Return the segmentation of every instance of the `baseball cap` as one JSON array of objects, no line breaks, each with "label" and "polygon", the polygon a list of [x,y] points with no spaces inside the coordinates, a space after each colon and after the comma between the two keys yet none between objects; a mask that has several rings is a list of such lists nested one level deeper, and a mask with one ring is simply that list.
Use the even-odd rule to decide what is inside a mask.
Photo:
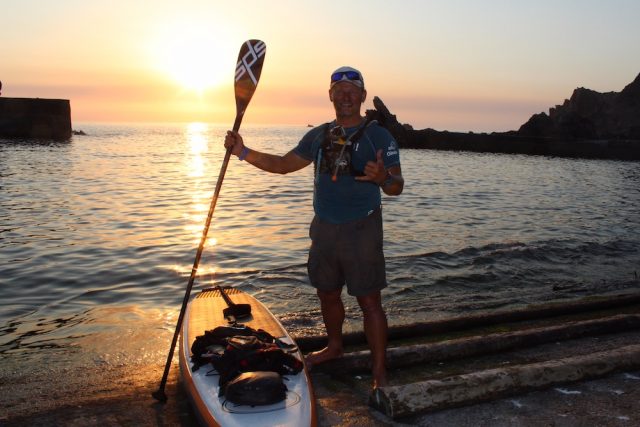
[{"label": "baseball cap", "polygon": [[331,88],[336,84],[343,81],[350,83],[364,89],[364,81],[361,73],[356,69],[348,66],[344,66],[335,70],[331,75],[331,79],[330,88]]}]

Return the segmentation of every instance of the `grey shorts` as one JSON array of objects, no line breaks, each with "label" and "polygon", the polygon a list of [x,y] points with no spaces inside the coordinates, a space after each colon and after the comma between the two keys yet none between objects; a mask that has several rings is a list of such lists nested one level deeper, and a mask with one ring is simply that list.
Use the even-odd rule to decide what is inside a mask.
[{"label": "grey shorts", "polygon": [[363,296],[375,291],[379,291],[387,286],[383,248],[383,230],[381,209],[378,209],[367,217],[344,224],[333,224],[320,221],[316,216],[311,223],[309,234],[312,241],[307,264],[308,272],[311,285],[319,290],[328,291],[341,289],[346,283],[349,296]]}]

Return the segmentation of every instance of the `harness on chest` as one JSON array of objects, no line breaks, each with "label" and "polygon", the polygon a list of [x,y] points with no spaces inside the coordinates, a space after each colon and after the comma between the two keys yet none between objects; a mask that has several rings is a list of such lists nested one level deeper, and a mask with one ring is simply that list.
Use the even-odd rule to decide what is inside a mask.
[{"label": "harness on chest", "polygon": [[316,161],[316,180],[320,174],[330,174],[333,182],[336,182],[339,175],[364,176],[363,170],[357,170],[353,164],[353,152],[357,142],[363,135],[367,126],[372,123],[368,119],[349,137],[347,137],[344,128],[340,126],[331,126],[331,123],[325,124],[325,128],[323,141],[318,150]]}]

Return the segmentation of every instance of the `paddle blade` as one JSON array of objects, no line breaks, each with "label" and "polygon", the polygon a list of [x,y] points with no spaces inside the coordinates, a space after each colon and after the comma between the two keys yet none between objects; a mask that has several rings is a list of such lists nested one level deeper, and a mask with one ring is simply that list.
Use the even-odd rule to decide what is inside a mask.
[{"label": "paddle blade", "polygon": [[223,316],[226,318],[233,315],[236,319],[240,319],[247,318],[251,316],[251,304],[235,304],[223,309]]},{"label": "paddle blade", "polygon": [[261,74],[266,52],[266,45],[263,41],[257,40],[248,40],[242,46],[240,50],[237,62],[235,76],[235,93],[237,114],[234,126],[235,132],[239,129],[241,120],[252,97],[256,89]]}]

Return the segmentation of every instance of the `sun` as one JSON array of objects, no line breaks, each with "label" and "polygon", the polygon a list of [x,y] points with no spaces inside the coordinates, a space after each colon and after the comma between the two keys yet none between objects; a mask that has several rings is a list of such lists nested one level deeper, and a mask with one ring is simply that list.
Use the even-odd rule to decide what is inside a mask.
[{"label": "sun", "polygon": [[171,31],[159,41],[156,51],[156,62],[159,69],[166,75],[187,91],[191,91],[201,94],[208,89],[222,84],[233,77],[231,71],[220,65],[227,65],[221,58],[226,58],[230,50],[221,42],[221,38],[211,30],[204,28],[196,28],[186,26]]}]

